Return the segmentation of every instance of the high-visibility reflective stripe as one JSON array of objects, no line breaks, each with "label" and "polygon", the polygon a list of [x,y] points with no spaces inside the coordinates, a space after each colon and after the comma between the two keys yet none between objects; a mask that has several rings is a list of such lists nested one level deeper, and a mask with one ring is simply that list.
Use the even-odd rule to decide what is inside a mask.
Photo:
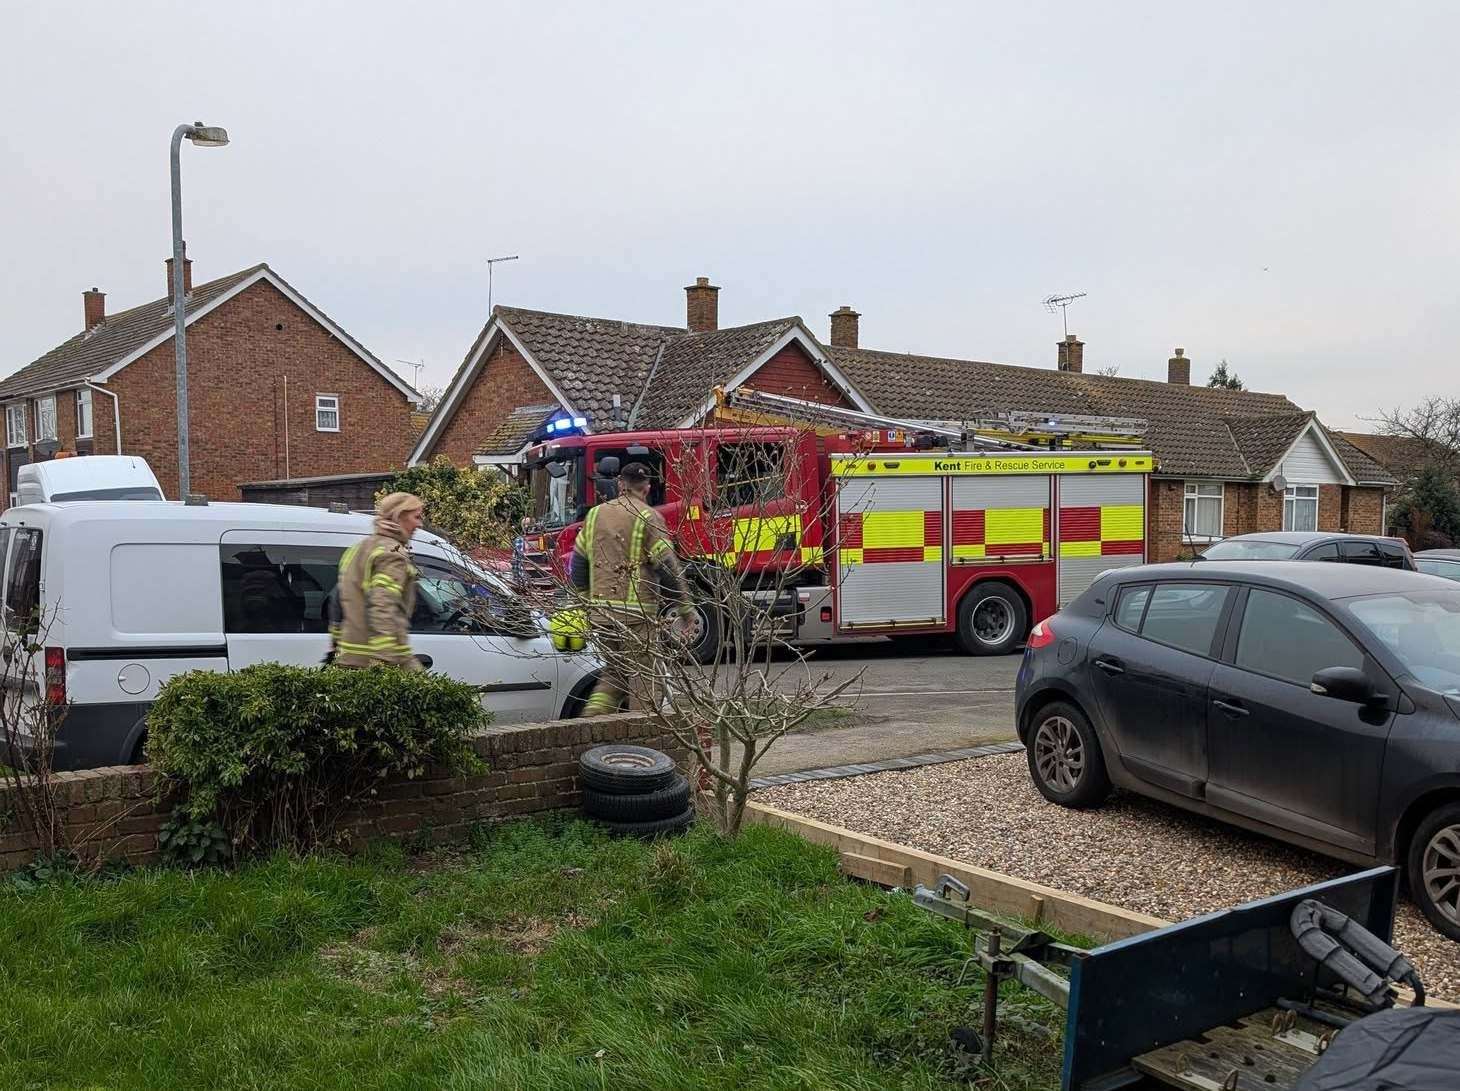
[{"label": "high-visibility reflective stripe", "polygon": [[672,551],[672,547],[668,541],[664,539],[658,539],[651,547],[649,551],[650,560],[657,560],[665,554]]},{"label": "high-visibility reflective stripe", "polygon": [[402,594],[403,590],[400,584],[392,578],[382,573],[378,573],[365,582],[366,589],[380,587],[389,590],[398,596]]},{"label": "high-visibility reflective stripe", "polygon": [[803,546],[800,551],[800,555],[802,563],[809,564],[822,564],[825,558],[825,554],[823,548],[818,546]]},{"label": "high-visibility reflective stripe", "polygon": [[989,544],[1041,542],[1045,533],[1046,508],[1018,508],[996,509],[985,510],[983,542]]},{"label": "high-visibility reflective stripe", "polygon": [[1141,505],[1122,505],[1118,506],[1101,506],[1100,511],[1100,537],[1102,541],[1130,541],[1141,540],[1144,535],[1144,513]]},{"label": "high-visibility reflective stripe", "polygon": [[582,529],[575,542],[575,551],[580,552],[592,565],[596,523],[599,509],[595,506],[588,513]]},{"label": "high-visibility reflective stripe", "polygon": [[1086,541],[1061,541],[1059,551],[1060,557],[1085,557],[1098,556],[1102,555],[1101,543],[1095,539]]},{"label": "high-visibility reflective stripe", "polygon": [[955,456],[929,455],[919,453],[831,455],[832,474],[837,477],[852,477],[1029,474],[1117,474],[1150,473],[1154,467],[1154,459],[1150,452],[1106,451],[1093,452],[968,454]]},{"label": "high-visibility reflective stripe", "polygon": [[392,642],[388,644],[377,644],[373,641],[365,645],[339,641],[336,647],[341,651],[352,654],[364,655],[373,657],[385,654],[406,654],[410,652],[409,646]]}]

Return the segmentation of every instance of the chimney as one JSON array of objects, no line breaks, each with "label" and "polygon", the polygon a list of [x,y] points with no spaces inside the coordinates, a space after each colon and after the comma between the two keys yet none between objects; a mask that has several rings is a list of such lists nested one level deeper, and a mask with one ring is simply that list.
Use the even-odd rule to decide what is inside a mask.
[{"label": "chimney", "polygon": [[1067,334],[1062,342],[1058,343],[1058,371],[1081,373],[1083,368],[1083,351],[1084,343],[1078,340],[1077,335]]},{"label": "chimney", "polygon": [[685,288],[687,299],[687,311],[686,324],[690,333],[711,332],[718,329],[718,297],[719,287],[710,284],[708,277],[701,276],[696,278],[695,284]]},{"label": "chimney", "polygon": [[1178,347],[1174,349],[1174,354],[1168,361],[1168,384],[1190,385],[1190,360],[1184,356],[1184,348]]},{"label": "chimney", "polygon": [[830,343],[833,347],[858,348],[859,314],[846,304],[830,314]]},{"label": "chimney", "polygon": [[[183,278],[185,295],[190,295],[192,290],[191,266],[193,260],[184,256]],[[174,259],[170,257],[166,260],[166,296],[170,299],[173,293],[173,271]]]},{"label": "chimney", "polygon": [[85,330],[90,330],[105,321],[105,294],[94,287],[83,293]]}]

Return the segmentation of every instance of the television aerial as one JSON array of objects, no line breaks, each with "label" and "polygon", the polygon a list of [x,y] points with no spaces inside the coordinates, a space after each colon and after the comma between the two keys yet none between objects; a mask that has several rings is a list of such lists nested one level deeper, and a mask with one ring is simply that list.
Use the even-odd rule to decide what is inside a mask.
[{"label": "television aerial", "polygon": [[1046,297],[1043,301],[1044,306],[1053,314],[1058,308],[1062,316],[1064,335],[1068,338],[1067,309],[1070,303],[1086,296],[1085,291],[1071,294],[1062,295],[1054,294]]}]

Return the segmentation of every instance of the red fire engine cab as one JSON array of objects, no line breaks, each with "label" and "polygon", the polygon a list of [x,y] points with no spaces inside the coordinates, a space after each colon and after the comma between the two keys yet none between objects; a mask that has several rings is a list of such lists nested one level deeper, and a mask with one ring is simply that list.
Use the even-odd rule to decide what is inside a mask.
[{"label": "red fire engine cab", "polygon": [[[563,578],[575,536],[588,509],[612,492],[611,473],[629,460],[649,463],[657,473],[649,501],[664,515],[691,578],[710,564],[735,571],[742,592],[785,615],[784,636],[797,643],[820,643],[871,636],[908,637],[950,633],[970,655],[1016,651],[1033,623],[1068,603],[1106,569],[1144,563],[1147,489],[1154,457],[1138,447],[1145,423],[1129,419],[1008,414],[956,427],[905,422],[750,390],[721,394],[715,424],[697,429],[562,435],[530,448],[525,463],[534,509],[523,538],[523,579],[548,590]],[[694,651],[703,660],[712,656],[719,644],[722,620],[704,603],[697,605]]]}]

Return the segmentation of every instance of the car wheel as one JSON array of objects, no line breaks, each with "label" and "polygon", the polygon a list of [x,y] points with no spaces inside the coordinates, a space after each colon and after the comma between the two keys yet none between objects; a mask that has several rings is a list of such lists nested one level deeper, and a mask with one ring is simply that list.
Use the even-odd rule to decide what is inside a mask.
[{"label": "car wheel", "polygon": [[1419,825],[1409,845],[1406,862],[1411,897],[1434,928],[1451,939],[1460,940],[1460,804],[1449,804],[1436,810]]},{"label": "car wheel", "polygon": [[713,663],[718,656],[722,637],[722,623],[720,613],[716,608],[703,602],[693,602],[689,619],[684,623],[686,627],[685,644],[690,658],[695,662],[701,664]]},{"label": "car wheel", "polygon": [[996,581],[973,586],[965,595],[959,605],[957,635],[962,650],[973,655],[998,655],[1012,653],[1027,636],[1029,625],[1028,612],[1020,595],[1008,585]]},{"label": "car wheel", "polygon": [[1079,808],[1097,806],[1109,796],[1110,785],[1098,739],[1087,718],[1079,709],[1065,702],[1054,702],[1040,710],[1033,721],[1026,748],[1029,771],[1035,786],[1046,799],[1061,806]]},{"label": "car wheel", "polygon": [[626,795],[649,793],[670,786],[678,775],[673,760],[663,752],[645,747],[627,744],[608,744],[595,747],[583,753],[579,760],[579,774],[583,786],[603,793]]},{"label": "car wheel", "polygon": [[684,776],[677,776],[669,786],[654,791],[634,794],[606,793],[585,787],[582,792],[582,809],[589,817],[612,822],[640,822],[657,821],[682,814],[690,805],[690,784]]}]

